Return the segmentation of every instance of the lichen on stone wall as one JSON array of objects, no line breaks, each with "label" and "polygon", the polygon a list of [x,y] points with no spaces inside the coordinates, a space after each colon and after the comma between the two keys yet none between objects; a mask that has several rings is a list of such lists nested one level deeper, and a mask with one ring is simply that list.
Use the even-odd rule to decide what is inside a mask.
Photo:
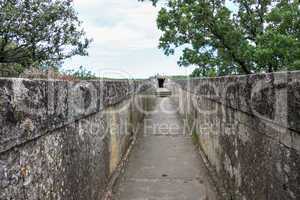
[{"label": "lichen on stone wall", "polygon": [[[111,138],[109,130],[111,124],[107,117],[108,108],[114,111],[122,123],[114,123],[120,130],[124,129],[124,122],[128,121],[132,112],[138,113],[138,109],[126,108],[124,113],[120,106],[125,101],[132,105],[138,94],[152,86],[148,80],[140,81],[94,81],[72,82],[52,80],[6,79],[0,79],[0,199],[6,200],[15,199],[29,200],[72,199],[84,200],[89,199],[101,200],[111,174],[110,167],[111,160],[110,149]],[[123,136],[116,144],[120,150],[120,157],[129,141]],[[124,132],[124,135],[131,136],[131,132]],[[135,121],[132,123],[140,123]]]},{"label": "lichen on stone wall", "polygon": [[300,121],[300,106],[299,90],[300,72],[284,72],[279,73],[242,76],[222,77],[202,79],[182,80],[174,80],[171,87],[176,98],[175,100],[181,108],[180,114],[191,123],[195,125],[201,147],[205,156],[209,162],[209,167],[219,175],[217,181],[225,188],[229,199],[300,199],[299,173],[300,169],[300,131],[299,127]]}]

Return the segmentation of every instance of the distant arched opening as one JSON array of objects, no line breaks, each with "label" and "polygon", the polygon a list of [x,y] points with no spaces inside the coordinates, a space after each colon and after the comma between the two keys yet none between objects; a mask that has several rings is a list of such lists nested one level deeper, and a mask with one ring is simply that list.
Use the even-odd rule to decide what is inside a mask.
[{"label": "distant arched opening", "polygon": [[158,79],[158,84],[159,88],[164,88],[164,86],[165,78],[158,78],[157,81]]}]

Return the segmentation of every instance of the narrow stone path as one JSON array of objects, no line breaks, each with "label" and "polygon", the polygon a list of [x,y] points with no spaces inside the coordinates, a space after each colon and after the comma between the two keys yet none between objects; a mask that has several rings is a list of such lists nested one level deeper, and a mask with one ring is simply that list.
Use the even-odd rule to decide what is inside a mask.
[{"label": "narrow stone path", "polygon": [[184,127],[182,122],[176,112],[176,107],[172,102],[170,98],[157,98],[156,106],[154,112],[148,116],[145,122],[144,135],[140,137],[130,156],[127,168],[122,176],[119,180],[114,189],[113,199],[116,200],[216,200],[217,196],[215,190],[210,181],[207,170],[204,165],[193,144],[190,136],[184,134]]}]

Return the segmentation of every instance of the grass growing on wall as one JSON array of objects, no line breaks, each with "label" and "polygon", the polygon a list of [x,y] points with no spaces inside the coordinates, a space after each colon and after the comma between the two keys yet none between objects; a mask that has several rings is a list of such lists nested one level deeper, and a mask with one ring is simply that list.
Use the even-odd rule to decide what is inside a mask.
[{"label": "grass growing on wall", "polygon": [[194,131],[193,130],[192,137],[192,141],[194,145],[198,147],[199,145],[199,138],[198,134]]}]

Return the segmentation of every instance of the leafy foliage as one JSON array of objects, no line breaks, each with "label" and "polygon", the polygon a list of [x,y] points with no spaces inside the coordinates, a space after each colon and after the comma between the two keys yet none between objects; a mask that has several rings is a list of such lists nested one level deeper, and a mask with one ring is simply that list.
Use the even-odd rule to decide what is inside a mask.
[{"label": "leafy foliage", "polygon": [[97,78],[94,73],[93,73],[85,68],[86,67],[80,66],[78,70],[68,70],[64,72],[61,73],[65,75],[65,76],[72,77],[72,79],[84,80],[88,80],[95,79]]},{"label": "leafy foliage", "polygon": [[17,77],[22,73],[23,73],[25,68],[22,65],[18,64],[11,63],[9,64],[4,64],[0,63],[0,77]]},{"label": "leafy foliage", "polygon": [[190,76],[180,75],[175,75],[167,77],[174,80],[177,80],[188,79],[189,77]]},{"label": "leafy foliage", "polygon": [[202,68],[196,68],[192,73],[190,76],[193,77],[215,77],[216,75],[216,70],[213,68],[207,70]]},{"label": "leafy foliage", "polygon": [[85,33],[80,27],[81,22],[80,22],[74,9],[73,10],[72,0],[0,0],[0,63],[7,65],[13,63],[27,68],[30,66],[38,66],[42,65],[47,66],[56,65],[65,59],[75,55],[88,55],[86,50],[90,42],[90,40],[85,37]]},{"label": "leafy foliage", "polygon": [[[178,63],[184,66],[191,65],[191,64],[200,66],[195,73],[206,75],[214,70],[217,75],[236,74],[246,74],[258,72],[271,72],[281,70],[291,70],[300,69],[300,4],[299,0],[212,0],[167,0],[162,6],[157,20],[158,28],[164,33],[160,39],[159,47],[163,49],[166,55],[174,54],[175,49],[179,47],[184,48],[182,55]],[[158,0],[151,0],[155,5]]]}]

